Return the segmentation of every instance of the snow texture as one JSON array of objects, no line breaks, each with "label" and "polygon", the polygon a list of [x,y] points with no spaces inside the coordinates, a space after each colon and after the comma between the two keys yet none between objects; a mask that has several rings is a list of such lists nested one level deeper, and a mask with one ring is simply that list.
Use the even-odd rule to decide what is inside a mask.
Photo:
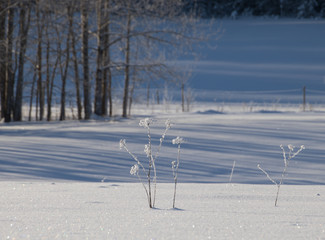
[{"label": "snow texture", "polygon": [[68,239],[72,240],[89,239],[219,239],[325,239],[325,226],[324,203],[325,187],[316,185],[312,186],[292,186],[284,185],[278,208],[274,206],[275,185],[212,184],[180,184],[178,188],[177,205],[179,209],[171,209],[172,199],[172,185],[166,184],[158,184],[157,209],[148,209],[141,184],[125,183],[120,184],[106,183],[85,183],[77,182],[55,183],[43,182],[0,182],[0,189],[1,212],[0,221],[0,239]]},{"label": "snow texture", "polygon": [[[0,239],[268,239],[297,239],[301,238],[318,239],[325,238],[325,214],[323,206],[325,193],[324,163],[323,162],[324,150],[322,142],[325,136],[324,113],[295,113],[266,114],[261,113],[205,115],[195,113],[152,116],[158,123],[172,118],[174,123],[167,136],[159,158],[157,162],[158,178],[156,209],[149,209],[141,184],[136,177],[129,174],[130,168],[134,163],[127,153],[119,149],[119,140],[124,137],[129,139],[128,146],[139,156],[146,157],[142,147],[147,142],[145,129],[138,127],[139,118],[121,121],[57,122],[39,124],[29,123],[2,124],[0,139],[0,188],[1,194]],[[260,162],[273,178],[280,178],[284,160],[278,143],[298,145],[304,144],[307,148],[292,160],[279,197],[278,207],[274,207],[276,188],[256,166]],[[179,170],[176,209],[172,210],[173,179],[170,163],[176,159],[177,151],[171,141],[176,135],[184,136],[186,142],[182,144],[181,165]],[[228,183],[234,159],[236,166],[232,178],[232,184]],[[160,136],[160,129],[151,133]]]}]

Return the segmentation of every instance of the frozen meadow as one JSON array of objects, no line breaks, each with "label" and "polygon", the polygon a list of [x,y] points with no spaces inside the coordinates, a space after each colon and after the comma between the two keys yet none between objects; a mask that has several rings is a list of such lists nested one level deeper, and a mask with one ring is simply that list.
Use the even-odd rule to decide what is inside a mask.
[{"label": "frozen meadow", "polygon": [[[325,199],[324,150],[322,142],[325,136],[324,113],[303,112],[257,113],[238,113],[218,114],[207,111],[207,113],[161,114],[153,116],[156,121],[152,128],[153,143],[156,147],[162,129],[154,128],[169,118],[175,123],[167,136],[157,163],[158,179],[156,209],[149,209],[143,188],[136,177],[129,174],[130,168],[135,162],[124,152],[119,149],[119,139],[126,138],[130,149],[144,162],[147,159],[143,150],[147,140],[145,130],[137,125],[141,116],[126,120],[106,121],[102,120],[83,122],[69,121],[37,124],[33,123],[13,123],[1,126],[0,149],[1,161],[0,180],[1,196],[0,239],[262,239],[325,239]],[[283,167],[283,158],[279,144],[305,145],[306,149],[290,162],[284,184],[280,191],[278,206],[274,207],[276,188],[257,167],[259,163],[275,179],[279,181]],[[177,148],[171,143],[172,138],[179,135],[186,140],[182,147],[178,189],[176,201],[176,209],[172,209],[173,181],[170,163],[176,159]],[[234,159],[236,163],[231,184],[229,180]]]},{"label": "frozen meadow", "polygon": [[[197,95],[189,113],[181,113],[180,104],[171,98],[162,105],[151,105],[147,107],[138,103],[134,105],[133,115],[130,119],[112,118],[98,118],[86,121],[0,123],[0,239],[175,239],[325,239],[325,151],[324,147],[325,131],[325,106],[323,97],[325,69],[324,51],[325,25],[323,20],[281,20],[268,19],[257,21],[253,20],[223,21],[225,31],[216,48],[203,51],[204,61],[195,63],[185,60],[177,63],[183,66],[193,67],[194,76],[190,82]],[[136,163],[127,153],[119,148],[119,139],[126,139],[129,149],[144,163],[148,160],[143,150],[147,140],[146,130],[139,126],[139,121],[147,116],[153,118],[152,139],[154,151],[158,145],[166,120],[170,119],[173,124],[167,135],[156,163],[158,180],[157,189],[156,208],[150,210],[142,185],[135,176],[130,175],[130,168]],[[257,167],[259,163],[276,182],[280,180],[284,164],[280,144],[299,147],[305,144],[306,149],[290,161],[276,207],[274,205],[277,188]],[[173,191],[172,162],[176,160],[177,148],[171,141],[178,136],[183,137],[186,142],[182,144],[178,177],[176,208],[172,209]],[[306,112],[302,112],[301,101],[301,88],[305,85],[308,91]],[[234,160],[236,164],[230,181]]]},{"label": "frozen meadow", "polygon": [[270,185],[222,184],[194,184],[184,183],[179,186],[178,209],[171,209],[171,184],[160,184],[158,190],[157,209],[148,209],[140,184],[132,183],[84,183],[78,182],[55,183],[43,181],[41,182],[2,182],[0,186],[1,190],[1,216],[0,235],[1,239],[149,239],[317,239],[324,239],[325,235],[324,220],[324,202],[325,190],[324,186],[283,186],[279,207],[274,207],[274,199],[275,187]]}]

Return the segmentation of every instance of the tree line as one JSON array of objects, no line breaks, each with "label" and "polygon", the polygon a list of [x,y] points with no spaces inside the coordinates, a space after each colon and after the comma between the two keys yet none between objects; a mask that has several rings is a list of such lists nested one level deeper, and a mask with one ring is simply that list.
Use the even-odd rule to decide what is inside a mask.
[{"label": "tree line", "polygon": [[0,84],[1,118],[6,122],[23,120],[24,109],[28,109],[28,120],[35,119],[40,121],[53,119],[53,109],[59,109],[59,120],[65,120],[68,103],[76,110],[76,119],[89,119],[93,113],[100,116],[113,116],[113,97],[117,88],[123,89],[119,96],[121,104],[122,116],[127,117],[130,113],[134,95],[139,86],[147,87],[147,100],[152,86],[157,86],[164,81],[172,81],[180,86],[183,92],[186,79],[172,64],[168,64],[168,60],[188,51],[192,43],[200,38],[197,34],[195,19],[191,14],[184,14],[185,1],[178,0],[57,0],[0,0]]},{"label": "tree line", "polygon": [[286,17],[309,18],[318,17],[325,18],[325,0],[190,0],[185,7],[185,10],[190,11],[195,11],[197,16],[206,18],[215,17],[227,17],[250,16],[275,16]]}]

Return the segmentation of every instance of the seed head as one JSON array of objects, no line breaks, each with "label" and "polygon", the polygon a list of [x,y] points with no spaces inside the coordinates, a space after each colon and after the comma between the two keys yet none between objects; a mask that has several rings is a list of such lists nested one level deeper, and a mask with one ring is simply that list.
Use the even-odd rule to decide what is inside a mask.
[{"label": "seed head", "polygon": [[145,128],[149,128],[150,124],[152,124],[153,120],[150,118],[146,118],[141,120],[140,119],[139,126],[141,126]]},{"label": "seed head", "polygon": [[132,166],[130,170],[130,174],[133,175],[137,175],[139,171],[139,166],[136,164]]},{"label": "seed head", "polygon": [[126,140],[125,139],[121,139],[119,144],[120,148],[121,149],[125,147],[126,145]]},{"label": "seed head", "polygon": [[172,144],[179,144],[184,143],[184,142],[183,138],[179,137],[176,138],[172,140]]}]

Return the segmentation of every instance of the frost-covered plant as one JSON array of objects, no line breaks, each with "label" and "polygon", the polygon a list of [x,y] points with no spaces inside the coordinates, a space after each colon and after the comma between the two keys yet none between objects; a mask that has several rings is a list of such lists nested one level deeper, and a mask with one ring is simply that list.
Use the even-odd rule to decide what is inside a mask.
[{"label": "frost-covered plant", "polygon": [[281,178],[279,182],[277,182],[271,178],[269,174],[263,169],[261,167],[259,163],[257,166],[266,176],[269,180],[277,186],[277,192],[275,202],[275,206],[277,206],[277,204],[279,193],[280,187],[283,183],[283,182],[287,168],[291,159],[292,159],[296,156],[303,150],[305,149],[305,146],[303,145],[300,146],[300,150],[299,148],[296,152],[294,152],[294,148],[295,148],[293,145],[289,144],[288,147],[288,152],[287,154],[283,146],[284,145],[280,145],[281,150],[282,149],[284,164],[284,168],[282,172]]},{"label": "frost-covered plant", "polygon": [[[145,152],[148,159],[148,165],[147,170],[144,166],[138,159],[135,155],[131,153],[127,147],[125,138],[120,140],[120,148],[123,149],[130,154],[133,159],[138,163],[131,167],[130,174],[132,175],[136,175],[143,186],[145,190],[148,201],[149,207],[151,208],[155,206],[157,179],[156,167],[155,162],[159,155],[163,141],[164,141],[167,132],[171,127],[171,123],[169,119],[165,123],[165,129],[160,139],[160,142],[156,153],[154,155],[152,152],[152,147],[151,134],[150,127],[153,122],[152,118],[146,118],[139,121],[139,126],[143,127],[147,130],[148,140],[148,144],[145,144],[144,148],[144,152]],[[139,174],[140,168],[147,179],[147,187],[142,179],[140,172]]]},{"label": "frost-covered plant", "polygon": [[231,175],[230,173],[229,183],[231,183],[233,175],[234,170],[236,163],[235,159],[232,166]]},{"label": "frost-covered plant", "polygon": [[177,183],[178,171],[180,159],[180,153],[181,145],[184,141],[183,138],[178,137],[174,139],[173,138],[172,142],[174,145],[178,145],[178,149],[177,160],[172,162],[172,169],[174,180],[174,187],[173,204],[173,208],[175,208],[176,192]]}]

